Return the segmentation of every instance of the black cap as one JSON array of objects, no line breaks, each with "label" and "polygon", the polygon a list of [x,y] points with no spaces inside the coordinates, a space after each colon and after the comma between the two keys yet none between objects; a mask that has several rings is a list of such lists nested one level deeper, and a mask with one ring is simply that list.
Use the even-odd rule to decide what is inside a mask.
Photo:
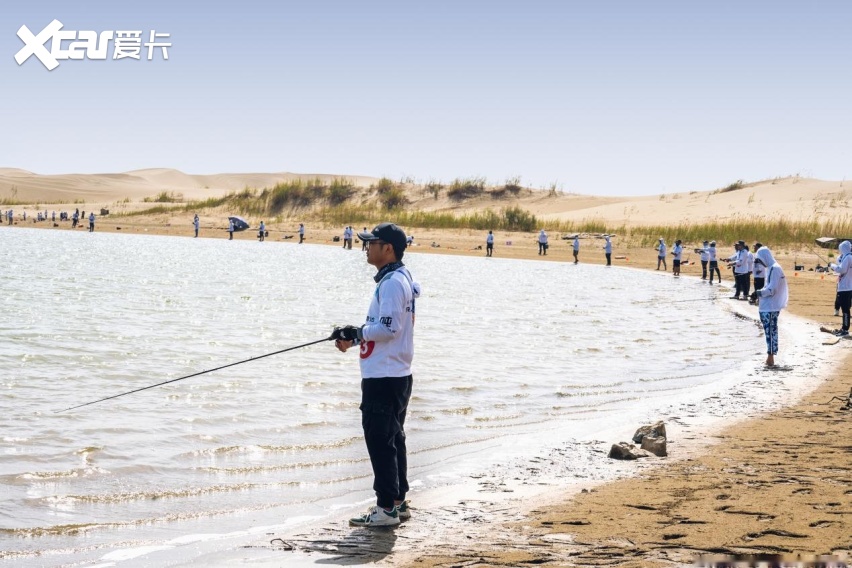
[{"label": "black cap", "polygon": [[381,223],[375,227],[372,231],[359,233],[358,236],[361,240],[367,242],[376,240],[380,240],[392,245],[398,258],[405,249],[407,244],[406,240],[406,236],[403,230],[393,223]]},{"label": "black cap", "polygon": [[744,247],[747,246],[745,242],[746,241],[740,240],[736,243],[739,245]]}]

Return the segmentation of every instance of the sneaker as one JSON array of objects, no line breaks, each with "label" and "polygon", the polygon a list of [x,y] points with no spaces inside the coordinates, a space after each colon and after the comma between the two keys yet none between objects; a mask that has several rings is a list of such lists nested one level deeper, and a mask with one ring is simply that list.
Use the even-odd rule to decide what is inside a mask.
[{"label": "sneaker", "polygon": [[363,515],[349,520],[349,526],[368,527],[386,527],[399,525],[400,521],[398,512],[396,508],[389,512],[378,506],[373,506]]},{"label": "sneaker", "polygon": [[836,336],[841,337],[848,336],[850,331],[841,329],[842,330],[838,330],[835,334]]},{"label": "sneaker", "polygon": [[396,506],[396,509],[400,520],[407,520],[411,518],[411,513],[409,505],[407,499],[400,504]]}]

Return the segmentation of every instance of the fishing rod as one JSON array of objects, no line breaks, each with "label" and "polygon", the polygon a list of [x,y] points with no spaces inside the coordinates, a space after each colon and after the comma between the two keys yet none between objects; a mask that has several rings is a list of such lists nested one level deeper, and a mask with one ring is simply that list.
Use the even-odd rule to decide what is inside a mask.
[{"label": "fishing rod", "polygon": [[186,379],[230,367],[290,351],[331,340],[334,338],[330,336],[329,337],[300,345],[287,348],[278,351],[232,363],[211,369],[206,370],[185,376],[165,381],[100,399],[63,409],[54,411],[56,413],[62,412],[83,407],[100,402],[139,392],[156,387]]},{"label": "fishing rod", "polygon": [[712,301],[718,299],[714,297],[708,298],[695,298],[675,300],[668,301],[664,300],[656,300],[638,301],[633,303],[652,303],[663,302],[667,304],[670,303],[688,302],[695,301]]},{"label": "fishing rod", "polygon": [[826,263],[828,266],[831,262],[827,260],[817,253],[815,249],[814,249],[809,245],[808,244],[808,249],[814,254],[822,261]]}]

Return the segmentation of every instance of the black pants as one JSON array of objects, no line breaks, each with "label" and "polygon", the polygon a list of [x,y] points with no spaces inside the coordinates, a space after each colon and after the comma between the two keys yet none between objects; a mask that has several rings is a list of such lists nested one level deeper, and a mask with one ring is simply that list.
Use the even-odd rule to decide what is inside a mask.
[{"label": "black pants", "polygon": [[702,260],[701,259],[702,273],[702,280],[706,279],[707,277],[707,273],[708,261]]},{"label": "black pants", "polygon": [[721,273],[718,267],[718,261],[709,261],[709,280],[712,284],[714,271],[718,278],[718,282],[721,283]]},{"label": "black pants", "polygon": [[386,508],[394,507],[394,501],[403,501],[409,488],[407,477],[407,455],[404,425],[408,405],[412,390],[413,379],[411,375],[403,377],[361,379],[362,399],[360,407],[362,413],[362,425],[374,475],[374,488],[377,498],[377,505]]},{"label": "black pants", "polygon": [[299,243],[299,245],[300,243],[301,245],[304,240],[304,235],[302,234],[300,234]]},{"label": "black pants", "polygon": [[756,292],[762,289],[765,283],[765,278],[761,277],[754,277],[754,291],[752,293],[750,298],[753,302],[757,300],[757,296]]},{"label": "black pants", "polygon": [[852,305],[852,291],[839,291],[837,294],[840,307],[842,314],[842,329],[848,331],[850,328],[850,308]]},{"label": "black pants", "polygon": [[611,253],[605,253],[606,261],[606,265],[609,266],[611,265]]},{"label": "black pants", "polygon": [[488,256],[492,256],[493,252],[493,243],[487,243],[486,246],[486,255]]},{"label": "black pants", "polygon": [[542,254],[546,255],[547,244],[545,243],[539,243],[539,253],[537,254],[542,255]]},{"label": "black pants", "polygon": [[739,297],[742,292],[743,297],[747,298],[749,294],[750,286],[750,273],[735,273],[735,296]]}]

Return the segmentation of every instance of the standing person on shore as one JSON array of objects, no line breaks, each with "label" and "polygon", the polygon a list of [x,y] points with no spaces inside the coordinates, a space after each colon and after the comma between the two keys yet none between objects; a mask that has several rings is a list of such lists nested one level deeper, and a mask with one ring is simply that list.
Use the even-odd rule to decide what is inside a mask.
[{"label": "standing person on shore", "polygon": [[548,241],[547,235],[544,229],[542,228],[538,236],[539,251],[538,254],[541,255],[547,255]]},{"label": "standing person on shore", "polygon": [[667,248],[663,237],[660,237],[658,246],[654,248],[658,251],[658,261],[656,270],[659,270],[662,262],[664,270],[667,270],[666,252]]},{"label": "standing person on shore", "polygon": [[748,300],[751,289],[751,280],[754,269],[754,265],[755,257],[745,242],[743,242],[742,247],[746,255],[747,269],[743,281],[744,290],[743,299]]},{"label": "standing person on shore", "polygon": [[[747,300],[750,289],[750,274],[749,257],[751,253],[743,240],[737,242],[737,258],[734,264],[734,269],[735,277],[739,283],[739,290],[736,294],[737,299],[743,300]],[[742,297],[738,297],[741,291]]]},{"label": "standing person on shore", "polygon": [[90,212],[89,219],[89,227],[88,232],[94,232],[95,226],[95,214],[92,212]]},{"label": "standing person on shore", "polygon": [[578,256],[580,248],[579,236],[575,234],[573,241],[573,248],[574,264],[578,264]]},{"label": "standing person on shore", "polygon": [[[368,249],[368,241],[362,240],[362,251],[366,252]],[[364,227],[363,229],[363,233],[366,233],[367,231],[367,227]]]},{"label": "standing person on shore", "polygon": [[407,454],[404,424],[413,384],[411,365],[414,350],[413,331],[415,317],[415,299],[419,296],[420,288],[402,262],[406,241],[405,233],[393,223],[381,223],[370,232],[359,233],[359,238],[368,242],[367,262],[379,270],[373,280],[377,283],[364,325],[335,328],[332,336],[339,351],[344,352],[355,345],[360,345],[361,398],[362,426],[374,476],[373,488],[377,498],[376,504],[362,516],[350,519],[350,526],[378,527],[399,525],[400,520],[411,516],[405,497],[409,487],[407,476]]},{"label": "standing person on shore", "polygon": [[671,252],[673,256],[673,274],[676,278],[680,276],[682,253],[683,249],[681,240],[677,239],[673,248]]},{"label": "standing person on shore", "polygon": [[604,249],[605,253],[606,261],[606,266],[611,266],[611,261],[612,247],[611,238],[609,234],[604,235],[605,241]]},{"label": "standing person on shore", "polygon": [[758,250],[755,262],[761,263],[767,269],[767,274],[763,288],[757,294],[759,301],[759,314],[764,330],[767,346],[767,358],[765,364],[770,367],[775,365],[774,357],[778,352],[778,317],[780,310],[786,307],[788,300],[788,288],[785,276],[780,264],[776,262],[768,247],[763,246]]},{"label": "standing person on shore", "polygon": [[79,220],[79,209],[76,209],[73,215],[72,216],[72,229],[76,228],[77,225]]},{"label": "standing person on shore", "polygon": [[194,216],[193,222],[194,230],[194,238],[198,238],[200,223],[199,217],[196,213]]},{"label": "standing person on shore", "polygon": [[[701,279],[706,281],[707,277],[707,271],[709,259],[709,245],[707,240],[705,240],[701,249],[700,248],[700,260],[702,268],[702,275]],[[696,252],[699,252],[697,249]]]},{"label": "standing person on shore", "polygon": [[[754,290],[749,297],[749,304],[757,304],[757,291],[763,288],[765,283],[766,267],[762,264],[757,262],[756,257],[754,257],[753,266]],[[754,254],[763,246],[759,241],[753,245]]]},{"label": "standing person on shore", "polygon": [[233,220],[229,218],[228,230],[229,234],[229,240],[233,239],[234,228],[234,224]]},{"label": "standing person on shore", "polygon": [[840,256],[837,263],[831,263],[829,266],[838,277],[837,292],[837,298],[839,306],[842,312],[842,328],[835,333],[839,336],[845,336],[849,335],[850,322],[850,306],[852,306],[852,243],[846,239],[839,246]]},{"label": "standing person on shore", "polygon": [[743,276],[747,270],[747,257],[743,250],[745,243],[741,240],[734,245],[735,253],[727,259],[728,267],[733,269],[735,284],[735,294],[730,299],[740,300],[740,293],[745,293],[744,280]]},{"label": "standing person on shore", "polygon": [[486,238],[486,256],[490,258],[493,254],[493,248],[494,240],[493,231],[490,229]]},{"label": "standing person on shore", "polygon": [[13,210],[11,207],[7,212],[8,224],[11,225],[13,224]]},{"label": "standing person on shore", "polygon": [[259,234],[258,232],[259,241],[262,242],[265,240],[265,225],[264,221],[261,221],[259,227]]},{"label": "standing person on shore", "polygon": [[344,228],[343,235],[343,249],[351,249],[352,242],[353,236],[353,232],[350,225]]},{"label": "standing person on shore", "polygon": [[721,273],[718,267],[718,262],[716,246],[716,241],[710,241],[708,249],[709,277],[709,284],[713,284],[713,274],[716,273],[719,285],[721,282]]},{"label": "standing person on shore", "polygon": [[300,222],[298,231],[299,237],[299,244],[302,244],[304,240],[305,232],[305,228],[303,223],[301,223]]}]

